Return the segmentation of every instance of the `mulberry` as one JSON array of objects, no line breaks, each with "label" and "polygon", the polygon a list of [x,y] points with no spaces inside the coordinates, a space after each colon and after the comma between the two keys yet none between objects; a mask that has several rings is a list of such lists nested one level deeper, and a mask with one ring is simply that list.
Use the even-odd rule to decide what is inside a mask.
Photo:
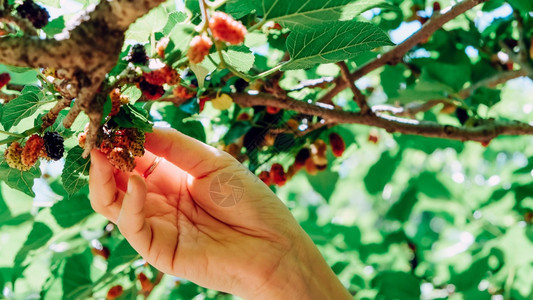
[{"label": "mulberry", "polygon": [[120,89],[118,88],[114,88],[109,94],[110,99],[112,104],[111,111],[109,114],[109,116],[114,116],[118,114],[120,110],[121,104],[121,96]]},{"label": "mulberry", "polygon": [[210,50],[212,46],[212,42],[207,36],[203,35],[198,35],[193,38],[190,43],[190,46],[187,53],[188,58],[190,63],[197,64],[202,62],[204,58],[208,55]]},{"label": "mulberry", "polygon": [[329,136],[329,140],[332,150],[334,156],[337,157],[341,157],[344,152],[346,148],[346,145],[344,141],[340,135],[336,133],[331,133]]},{"label": "mulberry", "polygon": [[107,295],[106,300],[113,300],[119,298],[123,293],[123,287],[120,285],[116,285],[112,287],[111,287],[108,292]]},{"label": "mulberry", "polygon": [[144,78],[141,78],[141,80],[138,84],[139,89],[140,89],[145,97],[150,100],[156,100],[160,98],[164,95],[165,91],[163,87],[159,85],[156,85],[148,83]]},{"label": "mulberry", "polygon": [[186,87],[180,85],[173,89],[173,95],[183,100],[187,100],[195,96],[195,94],[194,92],[190,92]]},{"label": "mulberry", "polygon": [[156,51],[158,55],[158,56],[164,59],[165,57],[165,51],[169,43],[170,39],[168,37],[164,37],[156,43]]},{"label": "mulberry", "polygon": [[227,14],[219,11],[216,11],[211,17],[209,22],[209,26],[212,32],[213,36],[217,39],[236,45],[243,42],[247,31],[244,25],[240,22],[235,20]]},{"label": "mulberry", "polygon": [[33,134],[27,141],[22,151],[21,158],[22,163],[30,167],[34,165],[41,155],[45,148],[44,146],[44,142],[43,138],[36,134]]},{"label": "mulberry", "polygon": [[64,153],[64,140],[62,136],[57,132],[46,132],[43,137],[47,156],[53,160],[58,160],[62,158]]},{"label": "mulberry", "polygon": [[307,160],[311,155],[311,153],[309,149],[307,148],[302,148],[296,155],[294,163],[294,165],[296,169],[300,169],[305,166]]},{"label": "mulberry", "polygon": [[116,168],[124,172],[132,172],[135,167],[135,163],[133,155],[126,149],[117,147],[107,154],[107,157],[110,163]]},{"label": "mulberry", "polygon": [[3,73],[1,74],[0,75],[0,89],[7,85],[11,79],[11,77],[9,73]]},{"label": "mulberry", "polygon": [[151,281],[143,272],[139,273],[137,277],[140,282],[142,290],[142,291],[146,292],[150,292],[153,289],[154,285]]},{"label": "mulberry", "polygon": [[127,58],[129,62],[136,64],[145,65],[148,61],[148,57],[145,50],[144,45],[140,44],[135,44],[131,49],[131,50]]},{"label": "mulberry", "polygon": [[286,182],[287,181],[287,177],[282,165],[276,163],[271,166],[270,175],[271,182],[279,186],[283,186]]},{"label": "mulberry", "polygon": [[22,171],[26,171],[30,169],[32,167],[26,165],[22,163],[22,158],[21,156],[23,148],[21,146],[18,142],[14,142],[10,144],[10,146],[6,149],[5,156],[5,160],[10,167]]},{"label": "mulberry", "polygon": [[270,172],[266,171],[262,171],[258,176],[258,178],[262,180],[267,186],[269,186],[271,185]]},{"label": "mulberry", "polygon": [[50,16],[47,10],[35,3],[31,0],[25,0],[22,4],[17,7],[17,13],[23,18],[27,19],[32,23],[35,28],[42,28],[47,25]]}]

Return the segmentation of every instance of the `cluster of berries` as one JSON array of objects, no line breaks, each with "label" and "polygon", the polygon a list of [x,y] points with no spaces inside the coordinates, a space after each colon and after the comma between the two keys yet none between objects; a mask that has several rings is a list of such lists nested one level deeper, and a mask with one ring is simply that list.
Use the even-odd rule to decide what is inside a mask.
[{"label": "cluster of berries", "polygon": [[47,25],[50,16],[47,10],[35,3],[31,0],[24,0],[24,2],[16,8],[16,10],[19,16],[28,20],[32,23],[34,27],[38,29],[42,28]]},{"label": "cluster of berries", "polygon": [[40,157],[49,160],[58,160],[64,156],[64,139],[58,132],[47,132],[42,136],[35,134],[30,137],[23,146],[18,142],[14,142],[9,145],[5,152],[5,160],[10,167],[22,171],[26,171],[32,168]]},{"label": "cluster of berries", "polygon": [[[164,84],[175,85],[179,83],[180,77],[177,71],[169,66],[167,64],[161,68],[148,72],[144,72],[137,83],[137,86],[142,92],[145,97],[150,100],[156,100],[163,96],[165,92],[163,86]],[[149,58],[142,44],[136,44],[131,49],[127,57],[128,61],[134,64],[145,66],[148,62]],[[158,45],[158,48],[162,48],[158,52],[160,56],[164,56],[164,48],[167,45]]]},{"label": "cluster of berries", "polygon": [[[245,26],[241,22],[237,21],[227,14],[223,12],[217,11],[210,17],[209,26],[213,37],[218,40],[234,45],[241,44],[244,40],[247,31]],[[210,38],[206,34],[202,34],[194,37],[191,41],[187,55],[190,63],[197,64],[203,61],[203,60],[208,54],[213,44]]]},{"label": "cluster of berries", "polygon": [[[328,161],[326,157],[327,145],[325,141],[321,139],[317,139],[309,148],[303,148],[296,154],[294,162],[288,169],[286,173],[281,164],[276,163],[272,165],[270,171],[262,171],[258,176],[266,185],[273,185],[282,186],[289,180],[299,171],[304,168],[309,174],[314,175],[327,168]],[[331,147],[333,155],[336,157],[342,156],[346,148],[346,144],[340,135],[336,133],[331,133],[329,136],[329,143]]]},{"label": "cluster of berries", "polygon": [[[105,125],[97,143],[99,150],[106,155],[110,163],[116,168],[125,172],[131,172],[135,167],[135,162],[134,158],[143,156],[145,151],[144,148],[145,136],[144,132],[134,128],[109,128]],[[87,133],[87,129],[78,135],[79,145],[84,149]]]}]

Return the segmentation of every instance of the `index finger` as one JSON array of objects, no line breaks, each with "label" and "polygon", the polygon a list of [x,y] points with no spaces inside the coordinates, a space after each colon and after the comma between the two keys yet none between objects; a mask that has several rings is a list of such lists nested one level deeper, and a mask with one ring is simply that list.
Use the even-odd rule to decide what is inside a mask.
[{"label": "index finger", "polygon": [[195,177],[203,177],[229,164],[228,156],[224,152],[203,143],[195,139],[181,133],[174,129],[168,128],[154,128],[152,133],[147,133],[146,136],[145,148],[154,154],[163,157],[181,169]]},{"label": "index finger", "polygon": [[114,172],[114,168],[107,160],[105,156],[99,150],[91,150],[91,165],[89,173],[89,179],[90,201],[94,210],[114,222],[116,222],[122,203],[123,193],[117,189]]}]

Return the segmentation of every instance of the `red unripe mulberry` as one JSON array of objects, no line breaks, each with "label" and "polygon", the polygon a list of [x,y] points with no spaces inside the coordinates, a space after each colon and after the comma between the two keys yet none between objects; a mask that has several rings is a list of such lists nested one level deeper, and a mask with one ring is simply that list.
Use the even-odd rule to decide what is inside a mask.
[{"label": "red unripe mulberry", "polygon": [[204,57],[208,55],[210,50],[212,46],[212,42],[207,36],[203,35],[198,35],[191,40],[189,50],[188,48],[187,56],[190,62],[190,63],[197,64],[203,61]]},{"label": "red unripe mulberry", "polygon": [[116,285],[112,287],[111,287],[108,292],[107,295],[106,300],[113,300],[119,298],[123,293],[123,287],[120,285]]},{"label": "red unripe mulberry", "polygon": [[243,42],[247,31],[244,25],[240,22],[235,20],[229,15],[223,12],[217,11],[211,17],[209,21],[209,26],[211,30],[213,35],[216,39],[224,41],[235,45],[239,44]]},{"label": "red unripe mulberry", "polygon": [[44,141],[43,138],[36,134],[33,134],[27,141],[22,151],[21,158],[22,163],[30,167],[34,165],[40,157],[42,152],[45,151]]},{"label": "red unripe mulberry", "polygon": [[270,175],[271,182],[279,186],[283,186],[286,182],[287,181],[287,177],[282,165],[276,163],[271,166]]},{"label": "red unripe mulberry", "polygon": [[271,185],[270,172],[266,171],[262,171],[258,176],[267,186],[269,186]]},{"label": "red unripe mulberry", "polygon": [[0,75],[0,89],[7,85],[11,79],[11,77],[9,73],[3,73],[1,74]]},{"label": "red unripe mulberry", "polygon": [[336,157],[340,157],[344,153],[346,146],[344,141],[341,136],[336,133],[332,133],[329,135],[329,139],[333,154]]}]

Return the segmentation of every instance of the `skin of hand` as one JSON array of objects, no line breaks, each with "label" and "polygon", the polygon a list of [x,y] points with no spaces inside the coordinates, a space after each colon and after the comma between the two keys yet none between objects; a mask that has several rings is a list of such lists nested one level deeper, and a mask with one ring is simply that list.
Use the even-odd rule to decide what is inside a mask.
[{"label": "skin of hand", "polygon": [[[91,206],[115,224],[134,249],[150,264],[165,273],[188,279],[202,286],[234,294],[249,299],[352,299],[324,260],[314,244],[292,216],[286,207],[267,186],[230,155],[171,129],[154,128],[153,132],[146,135],[146,154],[136,161],[136,169],[130,173],[119,172],[107,160],[104,154],[96,150],[91,151],[90,186]],[[221,174],[232,174],[241,181],[243,188],[242,198],[234,206],[224,207],[214,202],[209,193],[211,182]],[[147,178],[140,177],[150,166],[157,156],[164,158]]]}]

